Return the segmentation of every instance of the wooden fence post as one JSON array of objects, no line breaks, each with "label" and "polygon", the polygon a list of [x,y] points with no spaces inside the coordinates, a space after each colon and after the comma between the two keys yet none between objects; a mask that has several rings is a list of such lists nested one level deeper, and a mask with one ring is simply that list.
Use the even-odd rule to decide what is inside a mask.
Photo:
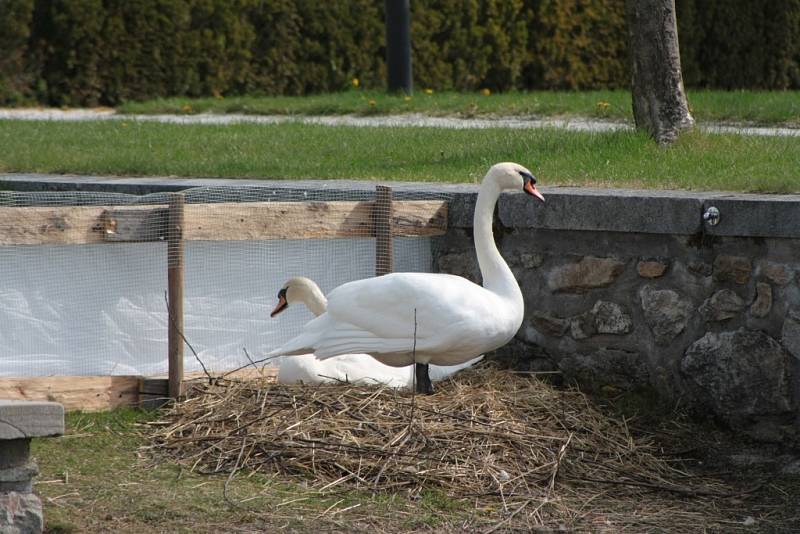
[{"label": "wooden fence post", "polygon": [[183,238],[184,224],[184,195],[180,193],[171,193],[169,197],[168,224],[167,233],[167,246],[168,256],[167,260],[169,329],[168,334],[168,362],[169,366],[168,383],[168,393],[170,397],[176,400],[180,398],[182,394],[184,344],[182,339],[183,327],[184,254],[184,242]]},{"label": "wooden fence post", "polygon": [[376,246],[375,269],[376,277],[389,273],[393,271],[393,219],[392,188],[387,186],[379,185],[376,188],[376,197],[373,216],[376,240]]}]

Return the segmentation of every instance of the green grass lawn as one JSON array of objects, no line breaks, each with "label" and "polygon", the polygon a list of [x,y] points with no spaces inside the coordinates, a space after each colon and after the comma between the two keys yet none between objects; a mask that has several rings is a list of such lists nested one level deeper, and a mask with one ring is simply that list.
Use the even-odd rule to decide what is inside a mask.
[{"label": "green grass lawn", "polygon": [[[376,114],[421,113],[432,115],[455,115],[465,117],[496,115],[528,117],[535,116],[577,116],[632,121],[631,100],[629,91],[601,91],[567,92],[547,91],[502,93],[485,95],[480,93],[428,92],[419,88],[412,97],[392,95],[379,91],[352,90],[347,92],[296,97],[266,97],[190,98],[175,98],[123,104],[116,109],[124,113],[199,113],[203,112],[224,113],[328,115],[343,114],[372,115]],[[800,91],[769,92],[765,91],[698,91],[689,91],[688,97],[692,113],[699,122],[750,122],[760,124],[783,124],[800,126]]]},{"label": "green grass lawn", "polygon": [[452,130],[428,128],[379,128],[335,127],[297,124],[177,125],[134,122],[79,122],[75,123],[0,121],[0,172],[22,172],[209,177],[240,177],[290,179],[309,178],[456,182],[477,182],[494,162],[515,161],[527,166],[540,177],[542,185],[567,185],[675,189],[792,192],[800,191],[800,138],[767,138],[690,132],[671,148],[660,148],[645,135],[633,132],[597,133],[569,132],[555,129],[537,130],[486,129],[482,130]]},{"label": "green grass lawn", "polygon": [[[458,526],[474,513],[474,507],[436,492],[424,492],[414,501],[402,496],[374,495],[370,492],[340,491],[324,495],[306,488],[302,481],[239,473],[228,485],[228,497],[237,504],[230,505],[223,496],[227,475],[199,475],[185,471],[176,464],[155,462],[140,448],[146,445],[147,423],[158,420],[159,412],[120,409],[108,412],[67,414],[66,435],[61,438],[33,439],[32,452],[41,470],[34,487],[43,501],[47,533],[124,532],[214,533],[219,532],[296,532],[305,533],[342,532],[342,520],[354,531],[376,532],[379,525],[386,532],[446,528],[458,517]],[[337,513],[356,503],[356,508]]]}]

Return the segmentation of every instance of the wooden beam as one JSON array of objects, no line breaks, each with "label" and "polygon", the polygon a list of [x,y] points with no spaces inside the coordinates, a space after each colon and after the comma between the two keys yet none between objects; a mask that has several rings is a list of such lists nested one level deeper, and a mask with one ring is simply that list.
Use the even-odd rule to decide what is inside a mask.
[{"label": "wooden beam", "polygon": [[129,207],[118,207],[105,210],[101,217],[101,225],[104,231],[104,239],[108,242],[135,242],[158,241],[164,240],[168,231],[169,208],[154,206],[133,206]]},{"label": "wooden beam", "polygon": [[184,224],[184,195],[180,193],[171,193],[168,216],[167,265],[168,310],[169,314],[168,337],[169,396],[177,401],[182,395],[182,388],[184,361],[184,343],[183,339],[184,321],[184,244],[183,240]]},{"label": "wooden beam", "polygon": [[[139,377],[139,382],[138,391],[141,396],[149,396],[161,398],[169,398],[168,378],[164,377]],[[245,380],[259,378],[264,378],[273,380],[277,378],[278,367],[272,367],[256,368],[248,367],[239,370],[228,375],[224,372],[218,372],[212,373],[212,377],[216,378],[225,375],[227,379],[236,380]],[[185,373],[184,380],[185,387],[195,384],[207,382],[208,378],[203,372]]]},{"label": "wooden beam", "polygon": [[[124,406],[138,406],[142,400],[150,396],[140,392],[140,384],[152,379],[136,376],[44,376],[42,377],[10,378],[0,377],[0,398],[7,399],[52,401],[62,403],[67,411],[104,411]],[[263,369],[255,369],[247,368],[233,373],[230,377],[244,380],[259,377],[273,380],[277,375],[277,368],[268,367]],[[206,378],[202,372],[186,373],[185,381],[200,380]],[[156,389],[154,395],[166,396],[168,379],[160,378],[163,389]],[[214,376],[220,376],[225,372],[215,372]]]},{"label": "wooden beam", "polygon": [[[375,231],[372,215],[373,202],[336,201],[332,202],[273,202],[188,204],[184,206],[185,222],[183,236],[185,240],[248,240],[374,237]],[[161,241],[167,238],[167,208],[163,206],[134,205],[130,206],[28,207],[0,207],[0,245],[54,245],[152,241]],[[431,236],[445,234],[447,227],[447,202],[438,200],[393,201],[392,227],[394,236]]]},{"label": "wooden beam", "polygon": [[123,406],[135,406],[138,402],[138,376],[52,376],[46,377],[12,378],[0,378],[0,398],[26,400],[41,400],[58,402],[64,405],[66,410],[101,411]]},{"label": "wooden beam", "polygon": [[[57,245],[102,243],[106,241],[107,232],[112,230],[113,223],[106,216],[107,207],[99,206],[86,207],[53,206],[49,207],[0,207],[0,245]],[[141,208],[118,207],[113,209],[122,212],[139,212]]]}]

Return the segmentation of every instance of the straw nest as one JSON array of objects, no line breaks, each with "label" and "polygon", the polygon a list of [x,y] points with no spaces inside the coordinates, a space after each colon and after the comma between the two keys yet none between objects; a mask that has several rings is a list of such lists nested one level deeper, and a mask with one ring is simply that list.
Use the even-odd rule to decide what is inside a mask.
[{"label": "straw nest", "polygon": [[435,488],[451,496],[503,511],[503,522],[507,527],[512,519],[528,525],[581,525],[592,530],[657,529],[661,531],[687,531],[702,526],[730,531],[736,525],[722,509],[731,489],[717,481],[701,480],[683,471],[674,458],[666,458],[650,438],[633,436],[624,420],[603,415],[581,392],[557,389],[536,378],[488,367],[460,373],[438,385],[434,396],[421,396],[380,386],[367,387],[342,384],[324,386],[280,385],[266,379],[223,381],[194,387],[186,400],[172,407],[152,438],[151,453],[168,457],[200,473],[228,473],[245,470],[304,479],[320,492],[353,488],[396,493]]}]

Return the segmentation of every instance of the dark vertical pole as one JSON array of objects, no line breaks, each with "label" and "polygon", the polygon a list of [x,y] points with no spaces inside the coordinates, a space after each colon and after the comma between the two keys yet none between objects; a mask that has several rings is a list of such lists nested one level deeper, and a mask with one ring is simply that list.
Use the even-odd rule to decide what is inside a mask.
[{"label": "dark vertical pole", "polygon": [[182,395],[183,363],[184,354],[182,334],[183,330],[183,300],[184,278],[184,244],[183,240],[184,218],[184,195],[179,193],[171,193],[169,199],[168,222],[167,236],[168,242],[168,311],[170,315],[169,319],[168,342],[168,363],[169,367],[168,382],[168,391],[170,397],[177,400]]},{"label": "dark vertical pole", "polygon": [[376,252],[375,267],[376,277],[389,273],[393,271],[393,243],[392,239],[393,231],[393,218],[392,191],[391,187],[380,185],[376,187],[376,200],[374,206],[373,218],[375,230],[376,242]]},{"label": "dark vertical pole", "polygon": [[403,92],[410,96],[413,90],[411,52],[410,21],[410,0],[385,0],[386,20],[385,18],[386,35],[388,88],[389,92]]}]

